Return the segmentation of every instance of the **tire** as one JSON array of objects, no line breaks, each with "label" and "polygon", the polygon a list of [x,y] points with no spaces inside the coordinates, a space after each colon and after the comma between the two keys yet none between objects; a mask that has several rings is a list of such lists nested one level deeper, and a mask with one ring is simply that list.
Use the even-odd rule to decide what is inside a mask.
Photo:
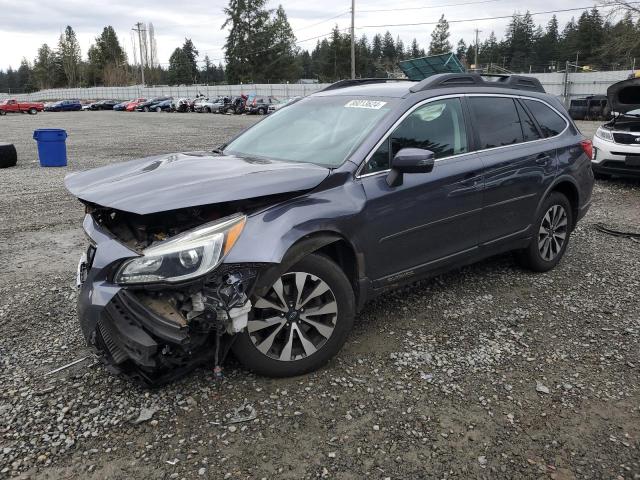
[{"label": "tire", "polygon": [[15,166],[17,163],[17,153],[14,145],[6,143],[0,143],[0,168],[7,168]]},{"label": "tire", "polygon": [[6,111],[2,110],[0,110],[0,116],[4,116],[6,115]]},{"label": "tire", "polygon": [[[352,327],[355,313],[355,298],[352,286],[341,268],[326,256],[311,254],[300,261],[281,276],[263,298],[253,298],[254,304],[247,329],[237,335],[232,347],[234,353],[239,362],[257,374],[273,377],[290,377],[304,374],[318,369],[338,353],[344,344]],[[297,300],[299,278],[305,278],[301,283],[303,296]],[[308,312],[312,310],[326,309],[328,313],[312,315]],[[277,285],[283,295],[278,296],[275,289]],[[314,292],[322,291],[325,287],[329,289],[314,296]],[[285,312],[279,297],[284,299]]]},{"label": "tire", "polygon": [[545,272],[554,268],[562,258],[569,242],[574,220],[570,202],[565,195],[559,192],[552,192],[543,203],[541,211],[534,224],[533,237],[528,247],[518,252],[517,257],[519,263],[525,267],[537,272]]},{"label": "tire", "polygon": [[162,108],[161,107],[157,107],[156,106],[155,111],[159,113],[162,112]]},{"label": "tire", "polygon": [[37,110],[36,108],[33,108],[29,109],[28,113],[32,115],[36,115],[37,114]]},{"label": "tire", "polygon": [[204,109],[204,113],[211,113],[211,109],[209,107],[205,107]]},{"label": "tire", "polygon": [[261,108],[257,110],[257,114],[260,116],[266,115],[264,114],[266,113],[264,109]]}]

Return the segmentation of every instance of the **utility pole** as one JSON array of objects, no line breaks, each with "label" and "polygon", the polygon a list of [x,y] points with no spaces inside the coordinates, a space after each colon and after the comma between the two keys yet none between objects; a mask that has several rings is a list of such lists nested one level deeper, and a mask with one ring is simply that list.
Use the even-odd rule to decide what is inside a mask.
[{"label": "utility pole", "polygon": [[355,66],[355,0],[352,0],[351,13],[351,79],[356,79]]},{"label": "utility pole", "polygon": [[476,71],[478,70],[478,62],[479,42],[479,34],[481,31],[476,28],[475,31],[475,50],[474,63]]},{"label": "utility pole", "polygon": [[142,86],[146,85],[145,84],[144,69],[144,63],[142,47],[142,40],[141,33],[146,30],[143,28],[144,24],[140,22],[135,24],[136,28],[132,28],[132,30],[137,32],[139,41],[140,59],[140,68],[141,72]]}]

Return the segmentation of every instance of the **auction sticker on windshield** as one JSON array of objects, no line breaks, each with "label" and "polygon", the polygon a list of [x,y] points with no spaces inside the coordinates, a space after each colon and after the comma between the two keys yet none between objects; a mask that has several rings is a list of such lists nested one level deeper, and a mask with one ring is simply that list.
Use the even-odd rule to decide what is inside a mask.
[{"label": "auction sticker on windshield", "polygon": [[352,100],[348,102],[345,106],[347,108],[355,108],[378,109],[382,108],[388,102],[380,101],[359,99],[361,100]]}]

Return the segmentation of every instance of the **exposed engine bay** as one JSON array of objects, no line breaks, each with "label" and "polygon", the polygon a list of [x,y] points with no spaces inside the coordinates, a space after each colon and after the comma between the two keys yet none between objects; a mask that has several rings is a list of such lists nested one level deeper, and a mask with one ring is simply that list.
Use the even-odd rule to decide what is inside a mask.
[{"label": "exposed engine bay", "polygon": [[95,221],[116,238],[133,250],[139,252],[157,242],[162,241],[185,231],[238,212],[252,213],[268,206],[281,202],[298,195],[298,191],[289,193],[267,196],[230,203],[192,207],[170,211],[142,215],[100,206],[85,202],[86,213],[91,214]]}]

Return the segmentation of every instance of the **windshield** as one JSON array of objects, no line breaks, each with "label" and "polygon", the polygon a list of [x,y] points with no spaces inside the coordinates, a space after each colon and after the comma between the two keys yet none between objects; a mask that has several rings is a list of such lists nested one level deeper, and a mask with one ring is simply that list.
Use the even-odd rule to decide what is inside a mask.
[{"label": "windshield", "polygon": [[389,111],[396,100],[388,98],[380,99],[334,96],[332,97],[308,97],[276,112],[257,124],[228,145],[225,149],[224,153],[250,157],[262,157],[279,160],[312,163],[328,167],[336,167],[342,164],[373,128]]}]

